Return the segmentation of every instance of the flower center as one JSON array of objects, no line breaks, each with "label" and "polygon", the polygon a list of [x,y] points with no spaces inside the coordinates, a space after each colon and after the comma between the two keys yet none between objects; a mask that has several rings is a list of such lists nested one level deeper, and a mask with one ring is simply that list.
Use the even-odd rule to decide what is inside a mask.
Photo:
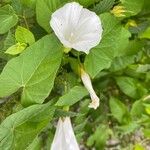
[{"label": "flower center", "polygon": [[74,33],[72,32],[71,32],[69,37],[69,41],[70,43],[74,43],[75,39]]}]

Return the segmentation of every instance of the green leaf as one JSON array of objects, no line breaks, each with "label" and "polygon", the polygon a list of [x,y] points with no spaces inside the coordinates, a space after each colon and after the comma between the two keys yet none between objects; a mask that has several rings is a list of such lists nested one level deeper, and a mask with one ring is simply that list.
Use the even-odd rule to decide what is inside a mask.
[{"label": "green leaf", "polygon": [[146,150],[141,144],[137,144],[135,145],[133,150]]},{"label": "green leaf", "polygon": [[97,13],[98,14],[100,14],[108,11],[112,8],[115,3],[115,0],[103,0],[99,2],[93,9],[93,11]]},{"label": "green leaf", "polygon": [[129,115],[128,110],[126,106],[119,100],[115,98],[111,97],[109,101],[109,104],[111,112],[114,118],[116,118],[118,122],[123,124],[124,123],[128,123],[130,120],[130,113]]},{"label": "green leaf", "polygon": [[145,38],[150,39],[150,27],[149,27],[142,33],[141,33],[139,37],[141,38]]},{"label": "green leaf", "polygon": [[80,100],[85,96],[89,94],[88,93],[87,91],[84,87],[78,86],[73,87],[67,94],[66,94],[59,98],[58,103],[57,101],[56,106],[70,106],[74,104]]},{"label": "green leaf", "polygon": [[9,31],[12,27],[16,25],[18,21],[18,18],[13,9],[10,5],[6,5],[0,8],[0,34],[3,34]]},{"label": "green leaf", "polygon": [[147,129],[143,129],[143,132],[145,137],[150,139],[150,129],[149,128]]},{"label": "green leaf", "polygon": [[36,0],[9,0],[11,1],[11,5],[14,9],[18,16],[19,16],[24,20],[25,17],[26,19],[27,23],[28,22],[28,18],[31,18],[35,16],[35,12],[34,7],[35,9]]},{"label": "green leaf", "polygon": [[116,80],[117,84],[123,93],[124,93],[130,97],[135,99],[139,99],[147,93],[147,91],[142,85],[142,84],[137,81],[137,80],[130,77],[117,77]]},{"label": "green leaf", "polygon": [[14,35],[13,34],[11,31],[9,31],[4,41],[5,42],[0,42],[4,44],[3,45],[1,52],[0,50],[0,58],[2,58],[6,60],[8,60],[12,57],[9,55],[5,54],[5,51],[10,47],[15,44],[16,44]]},{"label": "green leaf", "polygon": [[94,4],[94,1],[96,0],[77,0],[75,1],[86,7],[90,6],[90,5]]},{"label": "green leaf", "polygon": [[22,51],[26,48],[27,44],[23,43],[19,44],[21,43],[18,43],[8,48],[5,53],[12,55],[14,55],[22,53]]},{"label": "green leaf", "polygon": [[11,115],[4,120],[0,126],[0,149],[7,150],[18,150],[22,149],[22,150],[28,147],[39,133],[40,133],[49,122],[52,118],[54,113],[54,107],[51,106],[51,103],[46,103],[48,104],[40,105],[34,105],[24,109],[16,113]]},{"label": "green leaf", "polygon": [[12,32],[10,31],[9,31],[4,42],[4,46],[3,50],[5,51],[10,47],[16,43],[15,40],[15,38]]},{"label": "green leaf", "polygon": [[143,102],[142,100],[137,100],[139,101],[135,101],[132,106],[131,110],[131,114],[132,118],[139,119],[140,119],[145,111],[144,109]]},{"label": "green leaf", "polygon": [[26,51],[19,56],[9,61],[5,67],[1,75],[0,76],[0,97],[4,97],[9,95],[15,92],[21,88],[22,88],[22,103],[25,105],[29,105],[35,103],[42,103],[49,94],[53,87],[54,81],[56,74],[61,62],[62,54],[62,46],[59,41],[58,41],[54,35],[49,35],[44,37],[26,49]]},{"label": "green leaf", "polygon": [[37,0],[36,7],[36,18],[39,25],[43,28],[49,33],[51,30],[49,22],[50,21],[50,17],[52,13],[52,12],[49,7],[48,4],[48,0],[42,0],[44,1],[38,0]]},{"label": "green leaf", "polygon": [[129,123],[118,127],[118,129],[123,133],[121,134],[125,133],[123,134],[129,134],[133,132],[139,128],[140,127],[139,123],[132,121],[130,122]]},{"label": "green leaf", "polygon": [[36,137],[33,141],[25,150],[41,150],[42,144],[42,142],[40,138],[38,137]]},{"label": "green leaf", "polygon": [[110,71],[114,72],[117,71],[118,71],[125,68],[130,64],[134,63],[135,61],[136,56],[134,55],[130,55],[132,56],[124,56],[118,57],[114,59],[111,65]]},{"label": "green leaf", "polygon": [[35,41],[34,35],[31,33],[33,32],[31,32],[27,29],[23,27],[19,26],[18,26],[15,33],[15,37],[18,42],[22,43],[26,43],[30,45],[34,43]]},{"label": "green leaf", "polygon": [[143,14],[149,14],[150,12],[150,1],[148,0],[144,0],[144,3],[142,11]]},{"label": "green leaf", "polygon": [[88,119],[86,118],[82,118],[85,120],[83,121],[82,119],[82,122],[77,124],[74,128],[74,130],[77,140],[80,140],[78,141],[82,140],[82,139],[86,132],[85,133],[84,129],[88,122]]},{"label": "green leaf", "polygon": [[104,125],[99,125],[101,126],[97,127],[96,131],[93,133],[95,134],[93,134],[88,138],[87,143],[88,146],[93,147],[94,144],[97,148],[99,148],[104,149],[106,142],[109,136],[109,128],[108,127]]},{"label": "green leaf", "polygon": [[139,51],[140,52],[141,52],[144,45],[144,44],[145,43],[140,40],[130,40],[130,41],[127,46],[122,52],[122,55],[126,55],[130,56],[133,55],[137,55]]},{"label": "green leaf", "polygon": [[25,6],[29,7],[30,8],[35,8],[36,2],[36,0],[21,0],[21,3]]},{"label": "green leaf", "polygon": [[101,15],[102,25],[104,29],[103,33],[102,40],[98,46],[94,48],[90,51],[89,55],[86,56],[85,63],[85,68],[87,72],[92,76],[90,77],[95,77],[100,71],[106,68],[109,68],[114,57],[120,55],[120,53],[119,51],[123,49],[127,46],[128,42],[128,39],[130,35],[128,31],[123,28],[120,24],[120,23],[115,17],[108,13],[106,13]]},{"label": "green leaf", "polygon": [[49,24],[52,13],[59,7],[63,5],[65,1],[66,1],[68,0],[63,1],[61,0],[37,0],[36,5],[36,17],[38,24],[48,32],[48,33],[51,32],[50,24]]},{"label": "green leaf", "polygon": [[146,64],[142,65],[143,64],[139,64],[134,67],[137,67],[136,70],[136,72],[141,73],[147,73],[150,69],[150,64]]},{"label": "green leaf", "polygon": [[145,108],[144,108],[147,114],[150,115],[150,104],[143,104]]},{"label": "green leaf", "polygon": [[133,16],[139,13],[142,9],[144,2],[144,0],[120,0],[122,4],[125,8],[125,9],[127,12],[126,11],[126,16]]}]

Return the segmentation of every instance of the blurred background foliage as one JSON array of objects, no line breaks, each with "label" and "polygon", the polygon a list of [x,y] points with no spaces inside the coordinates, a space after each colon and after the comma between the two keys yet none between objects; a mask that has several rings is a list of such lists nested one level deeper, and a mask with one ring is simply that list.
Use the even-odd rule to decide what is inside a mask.
[{"label": "blurred background foliage", "polygon": [[[66,104],[66,99],[73,99],[70,103],[70,111],[66,112],[61,109],[62,103],[57,107],[54,114],[54,117],[51,122],[47,121],[43,127],[44,129],[26,149],[31,150],[38,150],[42,149],[46,150],[50,149],[50,145],[54,135],[56,122],[59,116],[71,116],[76,136],[83,150],[94,150],[92,149],[101,150],[150,150],[150,0],[75,0],[104,18],[106,13],[108,13],[117,20],[118,24],[114,27],[113,32],[108,36],[114,41],[114,45],[109,45],[109,41],[106,42],[107,47],[105,50],[111,53],[112,49],[116,53],[110,62],[99,59],[98,66],[102,65],[98,72],[94,73],[93,68],[89,68],[89,62],[91,58],[85,58],[84,54],[80,54],[80,59],[85,62],[86,69],[93,78],[93,82],[94,88],[100,97],[101,103],[100,107],[97,110],[89,109],[88,106],[90,99],[80,88],[80,78],[77,74],[78,65],[76,64],[77,54],[74,50],[63,57],[62,63],[56,78],[54,87],[50,95],[45,102],[49,101],[53,98],[52,103],[56,103],[60,96],[67,92],[68,94],[65,98],[61,96],[61,100]],[[45,35],[52,32],[49,25],[50,15],[58,8],[62,6],[71,0],[1,0],[0,3],[0,73],[8,61],[18,55],[27,47]],[[16,112],[22,111],[26,112],[28,108],[23,109],[23,107],[20,102],[20,91],[19,91],[10,96],[0,99],[0,122],[3,122],[7,117]],[[17,40],[15,33],[19,30],[17,25],[21,26],[29,30],[27,31],[21,30],[21,34],[24,33],[29,41],[20,41],[20,36]],[[127,37],[127,42],[114,40],[114,37],[111,37],[111,34],[116,37],[120,35],[117,34],[119,27],[124,28],[126,31],[122,33],[121,38]],[[13,18],[9,18],[9,23],[4,24],[2,15],[4,10],[8,13],[7,15],[12,14]],[[111,16],[108,21],[103,23],[109,28],[111,25]],[[78,90],[79,99],[72,97],[72,93],[77,92]],[[27,125],[22,126],[22,130],[25,128],[33,129]],[[21,42],[26,44],[20,45],[15,45]],[[15,149],[21,149],[22,143],[20,142],[19,148]],[[44,108],[48,115],[48,109]],[[42,125],[36,128],[41,128]],[[6,147],[2,150],[7,149],[7,145]],[[73,91],[69,92],[71,88]]]}]

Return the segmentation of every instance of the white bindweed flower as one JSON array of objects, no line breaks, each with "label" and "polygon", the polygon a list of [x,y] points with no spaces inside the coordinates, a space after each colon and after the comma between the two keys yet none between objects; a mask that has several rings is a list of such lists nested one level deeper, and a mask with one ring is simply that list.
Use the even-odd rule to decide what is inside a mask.
[{"label": "white bindweed flower", "polygon": [[63,45],[67,48],[73,48],[78,51],[82,51],[88,54],[90,49],[94,47],[99,44],[100,41],[102,36],[102,32],[103,30],[101,25],[101,21],[99,17],[94,12],[90,11],[79,4],[75,2],[71,2],[73,3],[68,3],[61,8],[55,11],[52,15],[51,19],[50,24],[55,33]]},{"label": "white bindweed flower", "polygon": [[72,127],[71,122],[69,117],[64,117],[66,118],[59,118],[59,120],[57,126],[56,131],[53,142],[52,141],[51,149],[49,150],[79,150],[79,147],[75,137],[74,132]]},{"label": "white bindweed flower", "polygon": [[85,69],[81,68],[81,78],[83,83],[85,87],[88,91],[90,95],[92,101],[89,105],[90,109],[91,108],[97,109],[97,108],[99,105],[99,101],[100,101],[93,88],[90,77],[84,70]]}]

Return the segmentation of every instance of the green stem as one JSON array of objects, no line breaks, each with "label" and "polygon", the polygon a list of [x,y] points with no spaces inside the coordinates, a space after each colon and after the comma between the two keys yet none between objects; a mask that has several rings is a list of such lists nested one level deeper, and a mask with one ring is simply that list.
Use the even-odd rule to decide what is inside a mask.
[{"label": "green stem", "polygon": [[24,21],[27,28],[29,31],[29,26],[25,16],[23,16]]},{"label": "green stem", "polygon": [[[64,94],[66,94],[68,90],[66,80],[64,84],[65,84]],[[63,110],[68,112],[69,110],[69,106],[65,106],[64,105]]]},{"label": "green stem", "polygon": [[26,18],[24,14],[23,13],[23,17],[22,15],[18,15],[18,17],[22,18],[24,21],[26,27],[29,31],[29,26]]}]

